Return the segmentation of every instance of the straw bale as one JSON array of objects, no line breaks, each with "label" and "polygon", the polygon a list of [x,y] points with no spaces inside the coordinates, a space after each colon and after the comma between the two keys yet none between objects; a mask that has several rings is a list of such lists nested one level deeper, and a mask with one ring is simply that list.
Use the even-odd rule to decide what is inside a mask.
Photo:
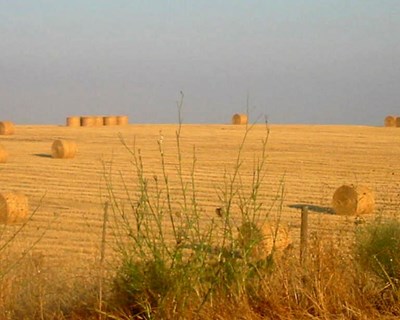
[{"label": "straw bale", "polygon": [[332,202],[332,206],[335,213],[339,215],[353,215],[368,214],[373,213],[375,205],[375,201],[373,192],[369,188],[365,186],[343,185],[336,190],[333,196]]},{"label": "straw bale", "polygon": [[94,125],[100,127],[98,126],[103,126],[104,124],[103,120],[103,116],[95,116],[94,119],[95,117],[95,121]]},{"label": "straw bale", "polygon": [[398,117],[400,116],[396,117],[395,121],[395,125],[396,127],[400,127],[400,117]]},{"label": "straw bale", "polygon": [[71,127],[79,127],[81,124],[81,117],[79,116],[69,116],[71,117],[67,117],[66,122],[66,126]]},{"label": "straw bale", "polygon": [[124,115],[121,115],[117,116],[117,125],[127,125],[129,121],[128,118],[128,116]]},{"label": "straw bale", "polygon": [[14,134],[15,130],[13,122],[7,121],[4,121],[0,122],[0,135],[10,135]]},{"label": "straw bale", "polygon": [[6,163],[8,159],[8,153],[5,148],[1,145],[0,146],[0,163]]},{"label": "straw bale", "polygon": [[81,126],[86,127],[91,127],[95,126],[95,121],[96,121],[94,116],[82,116],[81,119]]},{"label": "straw bale", "polygon": [[105,116],[103,117],[104,125],[106,126],[110,126],[117,125],[117,117],[115,116]]},{"label": "straw bale", "polygon": [[77,150],[76,143],[72,141],[62,140],[55,140],[52,145],[51,152],[53,158],[57,158],[64,159],[74,158]]},{"label": "straw bale", "polygon": [[28,218],[29,208],[28,202],[28,198],[24,194],[16,192],[5,192],[0,194],[0,224],[16,224],[25,222]]},{"label": "straw bale", "polygon": [[252,222],[244,222],[238,229],[238,242],[243,248],[250,249],[251,255],[258,260],[265,259],[272,253],[281,253],[293,243],[289,233],[287,226],[281,225],[277,225],[273,223],[264,223],[263,225],[259,226]]},{"label": "straw bale", "polygon": [[384,124],[385,127],[395,127],[396,125],[396,117],[397,116],[389,115],[385,117]]},{"label": "straw bale", "polygon": [[236,125],[240,125],[247,124],[248,122],[248,116],[245,114],[234,114],[232,118],[232,124]]}]

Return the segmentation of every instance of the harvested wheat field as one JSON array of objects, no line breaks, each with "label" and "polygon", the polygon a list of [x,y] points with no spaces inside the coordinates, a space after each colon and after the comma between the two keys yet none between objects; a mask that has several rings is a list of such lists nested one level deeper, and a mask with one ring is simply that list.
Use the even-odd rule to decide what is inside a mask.
[{"label": "harvested wheat field", "polygon": [[[122,202],[127,198],[123,188],[122,177],[131,195],[135,195],[137,178],[131,162],[132,157],[120,141],[120,134],[129,146],[135,145],[140,150],[146,175],[151,179],[155,176],[162,177],[159,146],[161,144],[171,185],[172,200],[183,201],[179,197],[179,187],[177,175],[176,125],[130,125],[119,127],[16,126],[15,134],[11,136],[0,136],[0,143],[9,153],[8,163],[0,164],[1,192],[16,191],[25,194],[29,199],[31,213],[35,211],[30,221],[9,250],[21,251],[33,246],[31,251],[42,256],[48,268],[62,268],[77,274],[84,271],[86,265],[99,259],[103,217],[103,206],[108,197],[104,176],[111,172],[113,189]],[[363,220],[373,219],[377,215],[391,216],[396,214],[400,204],[400,144],[396,143],[400,138],[400,131],[394,128],[355,126],[285,125],[271,125],[267,149],[267,166],[260,199],[271,220],[281,217],[282,223],[288,224],[296,248],[299,242],[300,226],[300,207],[305,204],[310,208],[310,231],[329,237],[336,236],[344,241],[351,240],[355,226],[355,216],[332,215],[332,194],[342,184],[363,184],[375,193],[375,213],[363,216]],[[224,171],[229,176],[233,172],[240,144],[245,134],[246,126],[218,125],[182,125],[181,142],[184,178],[190,183],[194,145],[196,159],[195,178],[198,204],[204,224],[216,218],[216,208],[221,206],[218,196],[219,187],[223,187]],[[267,137],[266,125],[256,125],[248,133],[242,154],[241,180],[244,187],[250,187],[254,162],[261,154],[261,139]],[[64,139],[76,142],[78,150],[74,159],[55,159],[51,157],[51,146],[54,140]],[[113,236],[109,225],[107,236],[106,260],[113,256]],[[3,227],[3,241],[19,227],[8,225]],[[233,210],[239,211],[234,205]],[[174,210],[180,210],[178,205]]]}]

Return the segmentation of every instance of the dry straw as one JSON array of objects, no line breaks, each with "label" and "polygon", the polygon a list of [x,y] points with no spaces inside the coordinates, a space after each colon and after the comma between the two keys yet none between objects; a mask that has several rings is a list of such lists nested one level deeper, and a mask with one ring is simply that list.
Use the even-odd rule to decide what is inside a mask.
[{"label": "dry straw", "polygon": [[0,135],[10,135],[14,134],[15,130],[14,125],[12,122],[8,121],[2,121],[4,122],[0,122]]},{"label": "dry straw", "polygon": [[128,116],[124,115],[120,115],[118,116],[117,117],[117,125],[127,125],[129,122]]},{"label": "dry straw", "polygon": [[1,145],[0,146],[0,163],[6,163],[8,159],[8,153],[5,148]]},{"label": "dry straw", "polygon": [[396,127],[400,127],[400,117],[396,117],[395,121],[395,125]]},{"label": "dry straw", "polygon": [[3,193],[0,193],[0,224],[13,224],[22,223],[26,221],[28,217],[29,207],[28,202],[28,198],[23,194],[16,192],[7,192]]},{"label": "dry straw", "polygon": [[232,118],[232,124],[236,125],[240,125],[247,124],[248,122],[248,116],[245,114],[234,114]]},{"label": "dry straw", "polygon": [[375,205],[374,194],[369,188],[365,186],[343,185],[336,190],[333,196],[332,202],[332,206],[335,213],[339,215],[351,215],[368,214],[373,213]]},{"label": "dry straw", "polygon": [[396,117],[397,116],[389,115],[385,117],[384,124],[385,127],[395,127],[396,125]]},{"label": "dry straw", "polygon": [[110,126],[117,125],[117,117],[115,116],[105,116],[103,117],[104,125],[106,126]]},{"label": "dry straw", "polygon": [[264,223],[261,227],[252,222],[244,222],[238,229],[238,242],[242,247],[250,250],[251,256],[258,260],[265,259],[272,253],[282,253],[292,242],[288,228],[282,225],[277,226],[276,224],[270,223]]},{"label": "dry straw", "polygon": [[52,145],[51,152],[52,157],[55,158],[65,159],[74,158],[77,150],[76,143],[72,141],[62,140],[55,140]]},{"label": "dry straw", "polygon": [[95,123],[94,125],[98,127],[103,126],[104,124],[103,120],[103,116],[96,116],[94,117],[95,119]]},{"label": "dry straw", "polygon": [[81,124],[81,117],[79,116],[69,116],[71,117],[67,117],[66,121],[66,125],[69,127],[79,127]]},{"label": "dry straw", "polygon": [[86,127],[91,127],[95,126],[95,117],[91,116],[82,116],[81,119],[81,126]]}]

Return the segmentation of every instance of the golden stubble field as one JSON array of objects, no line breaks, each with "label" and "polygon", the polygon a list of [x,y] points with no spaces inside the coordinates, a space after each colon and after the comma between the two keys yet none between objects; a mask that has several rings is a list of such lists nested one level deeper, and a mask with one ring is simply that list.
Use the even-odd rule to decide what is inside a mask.
[{"label": "golden stubble field", "polygon": [[[10,249],[24,250],[34,243],[32,252],[42,255],[48,267],[76,270],[99,259],[104,202],[108,199],[104,176],[105,171],[112,169],[113,184],[117,195],[123,196],[121,175],[134,195],[137,178],[131,163],[132,158],[120,141],[120,135],[131,145],[141,150],[145,171],[149,177],[161,176],[160,156],[157,142],[162,134],[166,166],[171,183],[178,188],[176,173],[177,155],[175,132],[179,126],[162,124],[132,125],[122,127],[74,128],[59,126],[17,126],[15,136],[0,136],[0,142],[8,151],[10,155],[8,163],[0,164],[1,192],[13,190],[22,192],[29,197],[31,210],[38,209],[31,220]],[[271,125],[268,143],[267,168],[260,200],[268,207],[272,204],[282,185],[284,189],[283,198],[274,206],[269,215],[272,220],[279,214],[283,222],[289,224],[296,247],[300,230],[300,210],[295,207],[301,203],[323,209],[330,207],[333,193],[339,185],[351,183],[366,185],[374,191],[376,200],[375,214],[364,218],[368,221],[378,215],[390,216],[396,215],[400,204],[400,130],[396,128],[357,126],[289,125]],[[194,145],[197,159],[195,173],[196,189],[202,217],[205,221],[215,218],[215,209],[221,205],[218,199],[218,187],[223,186],[224,172],[233,173],[239,146],[245,133],[245,126],[219,125],[188,125],[182,125],[181,142],[185,178],[189,182]],[[350,239],[354,233],[355,218],[310,211],[310,231],[328,237]],[[266,125],[256,125],[249,132],[242,156],[242,185],[250,187],[254,160],[261,155],[261,139],[266,137]],[[74,159],[54,159],[50,157],[51,144],[56,139],[70,139],[77,142],[78,152]],[[16,230],[17,226],[4,226],[2,236],[3,241]],[[108,257],[112,257],[113,237],[108,234]],[[40,235],[43,239],[34,245]]]}]

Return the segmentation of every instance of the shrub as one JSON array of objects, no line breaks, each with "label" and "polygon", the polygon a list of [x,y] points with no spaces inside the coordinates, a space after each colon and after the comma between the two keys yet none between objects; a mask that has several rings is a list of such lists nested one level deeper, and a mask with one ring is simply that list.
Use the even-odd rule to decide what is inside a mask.
[{"label": "shrub", "polygon": [[356,239],[356,247],[358,255],[358,260],[365,269],[373,273],[386,282],[389,282],[398,289],[399,288],[400,272],[400,222],[396,220],[379,221],[379,220],[359,230]]}]

